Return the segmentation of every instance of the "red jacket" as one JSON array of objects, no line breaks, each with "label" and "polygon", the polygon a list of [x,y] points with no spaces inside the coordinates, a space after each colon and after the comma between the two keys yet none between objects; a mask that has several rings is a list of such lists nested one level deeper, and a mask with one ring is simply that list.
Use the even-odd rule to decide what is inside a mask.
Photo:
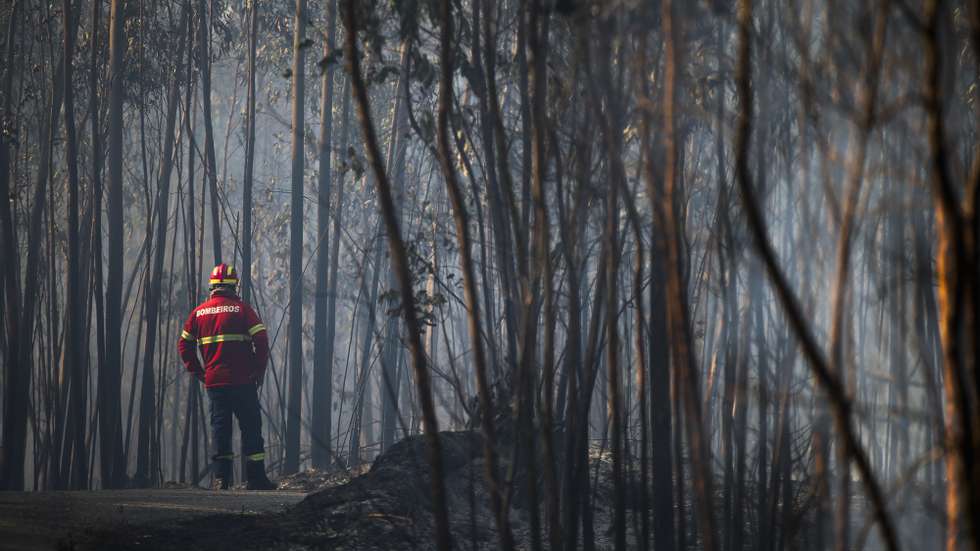
[{"label": "red jacket", "polygon": [[[203,372],[206,388],[249,384],[259,381],[263,377],[269,353],[267,330],[261,320],[251,307],[232,292],[215,291],[209,299],[193,310],[184,325],[178,344],[179,353],[188,372],[199,374]],[[204,362],[203,370],[197,355],[198,347]]]}]

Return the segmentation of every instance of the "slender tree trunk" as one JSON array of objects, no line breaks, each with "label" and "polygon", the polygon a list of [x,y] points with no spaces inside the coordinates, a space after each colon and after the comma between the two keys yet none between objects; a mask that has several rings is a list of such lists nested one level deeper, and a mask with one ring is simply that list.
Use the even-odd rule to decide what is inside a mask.
[{"label": "slender tree trunk", "polygon": [[874,518],[880,529],[886,549],[894,551],[898,548],[895,530],[886,509],[883,493],[871,470],[870,464],[851,423],[850,405],[843,386],[828,367],[828,363],[810,331],[798,302],[776,260],[775,252],[768,240],[767,232],[760,208],[756,200],[748,168],[748,145],[751,134],[751,116],[753,102],[750,83],[752,0],[740,0],[738,7],[739,39],[736,73],[736,88],[741,107],[739,111],[735,143],[736,161],[736,176],[753,240],[789,322],[797,336],[813,372],[826,393],[833,408],[834,416],[867,492]]},{"label": "slender tree trunk", "polygon": [[[336,312],[341,229],[343,222],[344,206],[344,176],[342,172],[337,179],[337,196],[334,208],[335,215],[333,221],[331,251],[330,255],[331,261],[329,277],[329,288],[327,292],[326,324],[324,340],[324,357],[332,364],[334,360],[334,350],[336,327]],[[346,164],[346,159],[350,126],[350,80],[348,77],[344,88],[342,113],[343,127],[341,133],[341,145],[339,149]],[[318,398],[324,401],[323,406],[327,412],[332,412],[333,395],[331,378],[328,382],[332,389],[328,392]],[[327,423],[322,436],[323,442],[330,462],[331,424]]]},{"label": "slender tree trunk", "polygon": [[679,180],[676,146],[675,100],[678,87],[675,75],[678,66],[683,67],[678,61],[677,47],[684,45],[683,34],[678,30],[679,23],[674,16],[673,2],[667,1],[661,5],[666,44],[664,122],[665,167],[664,182],[665,187],[658,213],[664,221],[668,266],[667,279],[668,315],[670,323],[671,349],[675,371],[679,376],[686,421],[686,434],[691,454],[692,474],[697,515],[703,548],[707,550],[716,550],[716,534],[714,518],[710,452],[707,443],[707,436],[703,431],[701,397],[696,363],[691,348],[692,342],[686,290],[682,273],[682,261],[680,247],[683,241],[682,228],[677,212],[680,199],[674,194]]},{"label": "slender tree trunk", "polygon": [[[650,394],[651,443],[652,447],[651,468],[653,504],[653,538],[655,551],[674,551],[676,546],[674,512],[674,486],[671,451],[673,443],[670,389],[670,361],[666,298],[666,245],[661,228],[653,232],[651,243],[649,299],[648,362]],[[651,201],[652,211],[656,212],[655,198],[663,194],[661,179],[655,177],[656,162],[651,141],[652,125],[650,110],[643,110],[641,115],[643,159],[647,194]],[[642,92],[646,98],[650,93],[644,81]],[[646,47],[641,49],[641,55],[646,56]],[[645,58],[640,66],[648,67]]]},{"label": "slender tree trunk", "polygon": [[619,219],[620,215],[620,188],[625,185],[626,175],[622,160],[622,137],[619,100],[612,88],[612,74],[607,60],[612,58],[611,35],[614,31],[614,21],[611,16],[600,22],[598,53],[598,80],[604,84],[601,99],[598,90],[593,90],[594,104],[598,107],[600,101],[605,100],[605,114],[602,118],[603,138],[609,158],[610,185],[605,207],[606,216],[602,238],[607,252],[604,266],[598,267],[606,272],[606,285],[604,297],[606,341],[605,345],[607,374],[606,387],[608,398],[608,417],[611,424],[611,441],[609,445],[611,451],[614,489],[613,506],[614,510],[613,531],[614,544],[617,551],[626,549],[626,503],[623,453],[624,449],[622,388],[619,370],[619,303],[618,276],[620,257]]},{"label": "slender tree trunk", "polygon": [[[193,78],[194,62],[194,32],[188,28],[187,45],[186,75],[185,80],[187,84],[184,100],[184,130],[187,136],[187,201],[185,205],[185,216],[186,222],[184,235],[187,254],[186,271],[187,306],[189,310],[197,306],[200,283],[196,225],[195,168],[195,143],[194,132],[196,125],[196,106],[193,100],[195,91]],[[188,446],[191,454],[191,479],[196,479],[199,462],[199,443],[197,417],[198,409],[199,383],[197,379],[188,376],[188,389],[185,413],[184,434],[181,455],[180,478],[181,482],[185,481]]]},{"label": "slender tree trunk", "polygon": [[772,527],[769,523],[768,508],[768,501],[773,490],[767,487],[769,450],[769,424],[768,357],[770,348],[766,346],[764,316],[765,296],[761,285],[762,273],[757,269],[758,263],[753,261],[749,278],[751,282],[759,282],[758,289],[748,291],[753,309],[753,335],[756,345],[755,361],[756,365],[757,405],[756,482],[756,515],[758,526],[758,535],[755,546],[761,550],[767,550],[770,544]]},{"label": "slender tree trunk", "polygon": [[[157,185],[155,247],[151,247],[153,252],[149,275],[149,286],[146,292],[146,340],[144,349],[137,461],[137,468],[134,478],[134,484],[144,487],[157,485],[159,473],[151,467],[159,462],[159,458],[154,458],[153,447],[156,437],[152,428],[156,424],[155,405],[154,372],[153,368],[158,328],[159,307],[162,297],[163,266],[166,249],[166,238],[169,215],[170,182],[172,173],[176,136],[176,125],[177,109],[180,102],[180,86],[182,69],[179,65],[183,61],[186,33],[180,33],[176,57],[178,66],[170,83],[164,140],[164,147],[160,161],[160,173]],[[189,30],[189,15],[186,5],[182,10],[182,27]]]},{"label": "slender tree trunk", "polygon": [[248,39],[247,95],[246,106],[246,137],[243,182],[242,229],[242,261],[239,270],[241,274],[241,291],[243,300],[248,303],[251,301],[252,287],[252,217],[255,150],[256,108],[256,56],[258,27],[257,0],[250,0],[248,6],[248,20],[249,24]]},{"label": "slender tree trunk", "polygon": [[79,205],[78,150],[75,118],[73,77],[74,59],[74,28],[77,24],[70,0],[63,0],[64,31],[64,104],[66,151],[68,173],[67,228],[66,302],[65,315],[66,319],[65,338],[62,360],[62,374],[67,377],[71,386],[68,413],[71,431],[68,454],[70,454],[70,478],[67,482],[72,489],[85,489],[88,485],[88,454],[85,443],[87,408],[87,328],[83,327],[82,277],[80,272]]},{"label": "slender tree trunk", "polygon": [[946,468],[946,551],[960,549],[964,542],[969,549],[980,549],[980,468],[977,464],[977,449],[974,445],[980,432],[980,422],[977,412],[975,389],[969,387],[969,376],[972,371],[974,384],[978,384],[976,374],[976,355],[972,348],[976,321],[965,307],[978,291],[975,279],[978,245],[972,242],[972,251],[967,245],[969,217],[964,216],[950,172],[945,132],[945,116],[942,93],[941,1],[931,0],[925,3],[923,36],[926,61],[924,100],[927,117],[927,129],[929,148],[929,179],[935,205],[937,242],[936,247],[940,332],[943,354],[943,382],[945,397]]},{"label": "slender tree trunk", "polygon": [[103,468],[103,473],[112,473],[103,485],[111,488],[120,487],[125,483],[126,459],[122,452],[122,440],[120,379],[122,375],[121,334],[123,313],[122,292],[123,248],[124,244],[122,192],[123,182],[123,104],[124,98],[123,61],[126,54],[125,21],[125,11],[122,0],[113,0],[111,5],[109,42],[110,58],[109,137],[108,162],[109,175],[108,198],[108,260],[106,286],[106,362],[99,370],[101,461],[109,463],[109,468]]},{"label": "slender tree trunk", "polygon": [[201,101],[203,110],[205,130],[205,170],[209,186],[211,206],[212,247],[215,264],[221,263],[223,258],[222,251],[219,195],[218,195],[211,94],[211,65],[210,32],[212,12],[214,5],[212,0],[199,0],[198,64],[201,75]]},{"label": "slender tree trunk", "polygon": [[[734,487],[735,477],[734,467],[735,463],[734,438],[733,434],[738,334],[737,281],[738,256],[729,216],[730,202],[725,173],[725,153],[724,134],[726,94],[721,90],[717,92],[715,146],[719,192],[717,211],[719,234],[715,245],[719,270],[719,282],[723,289],[721,295],[722,307],[722,335],[720,343],[724,352],[722,408],[720,458],[724,469],[722,495],[723,505],[723,533],[722,550],[729,551],[735,550],[734,534],[744,528],[734,522],[735,511],[742,505],[735,499]],[[726,54],[726,36],[723,23],[719,22],[719,27],[716,35],[719,66]]]},{"label": "slender tree trunk", "polygon": [[[516,336],[518,332],[518,311],[521,300],[521,290],[516,273],[521,270],[520,266],[526,265],[527,245],[522,237],[525,233],[520,226],[521,219],[517,209],[508,151],[508,147],[496,83],[496,34],[495,2],[485,0],[483,34],[486,95],[489,106],[487,120],[493,130],[494,148],[499,188],[492,188],[491,197],[501,213],[501,218],[509,222],[508,231],[501,233],[511,236],[507,241],[499,244],[505,287],[511,292],[505,300],[508,334],[508,357],[510,365],[511,376],[515,375],[518,358]],[[505,252],[513,250],[516,254],[511,259]],[[526,66],[521,65],[518,71],[522,74],[526,72]]]},{"label": "slender tree trunk", "polygon": [[[520,126],[519,138],[521,146],[521,161],[520,216],[517,221],[522,232],[530,230],[532,152],[531,147],[532,134],[531,127],[531,97],[529,93],[528,61],[527,57],[528,41],[528,17],[525,2],[516,2],[517,9],[516,50],[515,60],[518,66],[518,91],[521,102],[519,106]],[[529,260],[528,255],[524,255],[518,266],[518,272],[522,282],[527,282],[529,275]]]},{"label": "slender tree trunk", "polygon": [[383,218],[388,231],[392,267],[397,274],[411,355],[422,412],[427,443],[433,506],[436,528],[436,548],[440,551],[449,551],[451,544],[441,448],[438,432],[438,422],[432,398],[430,375],[423,349],[406,249],[398,225],[394,203],[370,115],[370,107],[365,84],[361,75],[360,58],[356,47],[357,9],[354,0],[346,0],[343,14],[346,33],[345,55],[349,68],[368,158],[374,173]]},{"label": "slender tree trunk", "polygon": [[[316,268],[316,293],[315,297],[313,391],[312,401],[311,456],[313,468],[321,469],[330,466],[329,443],[330,422],[331,412],[327,408],[332,403],[328,395],[332,393],[333,356],[326,356],[326,334],[328,298],[329,237],[331,183],[333,178],[331,163],[333,132],[333,104],[335,63],[330,63],[324,72],[322,82],[320,139],[319,146],[318,217],[317,223],[318,233]],[[329,58],[336,50],[336,0],[330,0],[327,9],[327,37],[324,47],[324,58]]]},{"label": "slender tree trunk", "polygon": [[[723,344],[725,348],[724,367],[724,386],[722,402],[722,431],[721,458],[724,468],[724,485],[722,497],[725,501],[724,509],[725,533],[724,548],[729,551],[740,549],[738,542],[742,541],[743,525],[736,520],[740,515],[741,503],[737,498],[741,495],[736,489],[735,477],[736,455],[742,457],[741,448],[736,452],[735,426],[736,396],[739,386],[737,374],[739,370],[739,317],[737,299],[737,259],[730,224],[727,220],[728,205],[722,203],[719,208],[722,219],[723,234],[720,238],[719,247],[727,251],[719,253],[720,261],[727,256],[727,262],[719,261],[725,279],[723,295],[724,337]],[[745,410],[745,404],[738,402],[738,411]],[[744,444],[743,438],[738,445]],[[723,192],[722,197],[728,195]]]},{"label": "slender tree trunk", "polygon": [[495,447],[496,435],[492,400],[481,331],[479,300],[474,273],[468,215],[463,194],[452,162],[449,138],[449,114],[452,101],[452,25],[453,21],[450,0],[441,0],[440,5],[441,30],[440,37],[440,60],[441,72],[437,118],[438,133],[437,138],[439,158],[452,208],[460,255],[460,267],[463,275],[464,293],[468,315],[468,324],[473,354],[480,413],[481,428],[483,433],[485,475],[490,494],[501,549],[507,551],[514,549],[514,543],[509,521],[508,511],[504,509],[497,469],[497,460]]},{"label": "slender tree trunk", "polygon": [[[898,414],[890,423],[890,430],[893,434],[891,454],[893,466],[891,476],[897,478],[901,476],[909,464],[909,395],[909,379],[906,361],[906,337],[904,325],[907,318],[906,307],[908,295],[903,275],[907,272],[905,250],[905,215],[901,212],[896,212],[890,216],[886,223],[887,231],[887,245],[883,248],[891,265],[887,297],[890,320],[889,329],[889,362],[895,380],[889,387],[890,400],[889,407]],[[909,492],[902,490],[899,494],[899,503],[904,502]],[[903,200],[905,193],[898,195]]]},{"label": "slender tree trunk", "polygon": [[303,307],[303,224],[305,96],[305,0],[297,0],[294,21],[293,52],[293,93],[292,124],[291,199],[289,279],[289,319],[288,323],[289,343],[288,355],[289,375],[288,398],[289,403],[286,433],[286,456],[283,470],[284,474],[296,473],[299,469],[303,359],[302,311]]},{"label": "slender tree trunk", "polygon": [[[23,308],[23,318],[19,320],[19,356],[8,372],[7,393],[5,401],[3,458],[4,473],[7,480],[1,487],[12,489],[23,489],[23,466],[26,447],[27,423],[29,412],[30,368],[33,352],[33,337],[35,330],[35,318],[40,308]],[[61,109],[64,87],[56,84],[63,81],[65,59],[61,59],[56,69],[50,107],[40,134],[42,139],[28,226],[28,236],[40,238],[47,206],[50,202],[45,191],[50,191],[48,184],[50,173],[53,143],[58,131],[58,115]],[[35,305],[40,291],[41,278],[31,277],[25,279],[21,305]],[[27,261],[23,273],[36,274],[41,260],[42,245],[38,243],[27,248]],[[48,357],[49,366],[53,364],[59,348],[58,344],[52,339]],[[48,304],[54,309],[57,301],[51,300]],[[51,314],[48,319],[49,323],[57,315]],[[55,449],[49,456],[58,457]],[[54,262],[49,258],[48,265],[53,266]],[[52,278],[48,281],[54,287]]]},{"label": "slender tree trunk", "polygon": [[[405,130],[407,115],[407,92],[409,84],[409,53],[410,45],[408,39],[403,39],[400,47],[399,76],[394,91],[391,113],[391,129],[386,160],[388,173],[392,175],[394,190],[399,206],[397,213],[401,225],[403,217],[405,166],[405,152],[407,148]],[[395,388],[396,370],[401,348],[398,342],[401,329],[397,317],[390,315],[386,321],[381,358],[382,366],[379,389],[381,408],[381,450],[388,449],[394,442],[394,432],[398,406],[398,393],[388,391]],[[398,285],[393,273],[389,271],[387,283],[391,289]]]},{"label": "slender tree trunk", "polygon": [[[100,369],[106,363],[105,338],[105,319],[103,287],[102,221],[103,199],[103,184],[102,180],[103,150],[99,103],[100,81],[99,77],[103,55],[100,38],[102,31],[101,27],[102,7],[101,2],[92,2],[92,29],[90,51],[89,82],[89,115],[91,127],[92,162],[90,215],[85,218],[89,223],[83,222],[82,229],[88,231],[88,254],[83,254],[83,263],[92,262],[92,281],[87,291],[95,305],[96,334],[96,364]],[[105,461],[100,461],[101,484],[105,488],[112,474],[106,469],[111,465]],[[101,405],[96,402],[91,431],[94,439]],[[95,449],[93,444],[93,463]]]},{"label": "slender tree trunk", "polygon": [[[538,0],[532,3],[529,22],[530,32],[528,43],[531,59],[528,65],[531,87],[531,108],[532,120],[531,153],[532,182],[531,191],[534,214],[533,246],[534,278],[537,286],[541,286],[545,311],[544,360],[542,367],[544,381],[541,417],[541,431],[543,462],[543,487],[547,498],[545,502],[550,547],[551,551],[559,551],[563,548],[559,520],[559,494],[555,473],[553,424],[555,316],[549,221],[545,185],[547,173],[548,145],[547,74],[547,64],[549,17]],[[537,528],[537,479],[529,479],[530,496],[533,500],[531,513],[532,535],[532,548],[541,549]],[[530,457],[530,462],[539,463],[539,457]],[[557,148],[560,144],[554,143],[552,147]]]},{"label": "slender tree trunk", "polygon": [[[18,323],[20,314],[19,258],[13,211],[9,200],[0,200],[0,231],[2,235],[2,252],[5,259],[3,272],[4,308],[4,323],[6,334],[4,363],[5,371],[5,383],[3,421],[3,453],[0,462],[0,490],[22,490],[24,486],[24,466],[27,429],[27,407],[26,394],[28,379],[20,362],[21,346]],[[4,123],[11,115],[11,99],[14,68],[14,40],[22,2],[15,2],[10,13],[4,50],[6,54],[0,98],[0,116]],[[11,135],[0,133],[0,198],[11,197],[10,186],[12,173],[10,162]]]},{"label": "slender tree trunk", "polygon": [[[349,435],[349,446],[348,467],[352,468],[360,465],[361,461],[360,453],[361,435],[364,411],[368,408],[368,416],[370,420],[370,384],[371,352],[376,330],[377,308],[380,278],[383,263],[381,238],[374,240],[374,255],[372,260],[364,265],[364,272],[361,277],[361,294],[367,298],[362,310],[363,322],[363,339],[360,351],[360,360],[356,367],[357,377],[354,386],[354,402],[351,414],[351,427]],[[370,284],[366,284],[369,267],[374,267]]]}]

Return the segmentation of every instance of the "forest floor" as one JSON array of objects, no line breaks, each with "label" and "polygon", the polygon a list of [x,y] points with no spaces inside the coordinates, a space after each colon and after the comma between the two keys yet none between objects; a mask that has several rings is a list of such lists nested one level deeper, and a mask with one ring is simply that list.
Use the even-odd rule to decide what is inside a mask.
[{"label": "forest floor", "polygon": [[[267,492],[180,490],[173,489],[15,494],[0,494],[0,549],[132,549],[151,550],[260,549],[264,551],[317,549],[407,551],[434,549],[434,527],[426,444],[421,436],[403,439],[377,458],[366,472],[302,473],[281,482],[289,491]],[[497,537],[485,484],[481,436],[474,431],[441,433],[445,482],[454,548],[480,550],[497,549]],[[594,507],[597,549],[611,549],[611,470],[602,456],[592,458],[599,480]],[[510,519],[516,541],[530,544],[527,510],[520,506],[526,497],[516,493]]]},{"label": "forest floor", "polygon": [[302,500],[307,494],[294,491],[262,492],[231,491],[218,493],[200,489],[149,489],[145,490],[109,490],[66,492],[0,492],[0,550],[72,549],[111,533],[137,533],[145,527],[175,526],[188,520],[233,515],[239,517],[278,512]]}]

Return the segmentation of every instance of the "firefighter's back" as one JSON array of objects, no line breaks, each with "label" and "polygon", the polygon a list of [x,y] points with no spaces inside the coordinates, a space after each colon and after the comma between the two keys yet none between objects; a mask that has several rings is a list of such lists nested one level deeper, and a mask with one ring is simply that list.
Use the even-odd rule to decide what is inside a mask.
[{"label": "firefighter's back", "polygon": [[196,338],[205,366],[206,383],[207,387],[247,384],[251,383],[253,356],[248,324],[247,307],[236,295],[215,293],[211,298],[195,308],[193,315],[196,328]]}]

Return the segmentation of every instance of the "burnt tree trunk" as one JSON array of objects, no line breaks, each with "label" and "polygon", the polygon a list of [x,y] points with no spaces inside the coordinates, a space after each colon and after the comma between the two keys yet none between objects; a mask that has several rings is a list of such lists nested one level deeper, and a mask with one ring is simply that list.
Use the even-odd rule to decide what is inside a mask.
[{"label": "burnt tree trunk", "polygon": [[110,53],[109,139],[108,158],[109,182],[107,193],[108,239],[108,259],[106,285],[106,363],[99,368],[100,431],[101,441],[100,455],[102,463],[108,463],[108,467],[103,466],[103,476],[109,475],[103,482],[104,487],[120,487],[125,484],[126,458],[123,454],[122,439],[120,379],[122,375],[121,331],[123,319],[122,282],[124,237],[122,196],[123,182],[123,103],[124,99],[123,64],[126,53],[125,20],[125,11],[122,0],[113,0],[110,13],[109,49]]}]

